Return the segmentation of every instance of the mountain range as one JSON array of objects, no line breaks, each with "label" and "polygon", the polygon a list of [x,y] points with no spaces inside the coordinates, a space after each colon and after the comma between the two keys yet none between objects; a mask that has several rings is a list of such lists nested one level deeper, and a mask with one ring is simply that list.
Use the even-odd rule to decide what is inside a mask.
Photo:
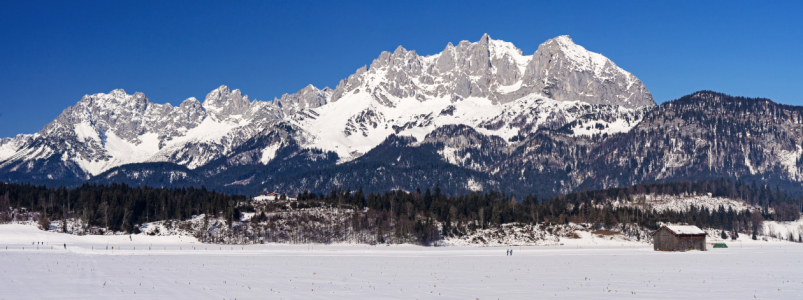
[{"label": "mountain range", "polygon": [[253,195],[265,190],[295,194],[302,191],[327,192],[335,188],[381,191],[392,189],[412,190],[439,185],[444,192],[456,194],[493,189],[522,194],[531,193],[546,196],[588,188],[610,188],[648,182],[724,178],[782,186],[793,193],[802,192],[803,108],[776,104],[770,100],[736,97],[704,90],[658,106],[640,80],[605,57],[579,46],[567,35],[544,41],[532,55],[526,55],[512,44],[485,35],[476,42],[449,43],[440,54],[422,56],[401,46],[392,52],[385,52],[331,89],[308,86],[294,94],[286,94],[271,101],[251,100],[239,90],[221,86],[209,93],[203,102],[191,97],[177,106],[153,103],[142,93],[128,94],[122,90],[85,96],[37,133],[0,139],[0,181],[71,185],[87,182],[159,186],[203,186],[221,191]]}]

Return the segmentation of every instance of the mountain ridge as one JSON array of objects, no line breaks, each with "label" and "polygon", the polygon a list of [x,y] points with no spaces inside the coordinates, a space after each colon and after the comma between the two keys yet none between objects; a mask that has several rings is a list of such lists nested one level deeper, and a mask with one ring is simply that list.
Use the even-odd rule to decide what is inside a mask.
[{"label": "mountain ridge", "polygon": [[[570,192],[583,187],[604,188],[691,177],[753,178],[797,188],[803,180],[801,165],[803,138],[797,107],[781,106],[765,99],[740,98],[704,90],[657,106],[642,82],[600,54],[590,52],[564,35],[542,43],[533,55],[526,55],[512,44],[484,35],[478,42],[449,43],[441,53],[425,56],[399,46],[392,52],[385,52],[331,89],[308,86],[270,101],[252,100],[239,90],[221,86],[211,91],[202,102],[190,97],[177,106],[152,103],[143,93],[128,94],[121,90],[84,96],[36,134],[0,139],[0,178],[5,181],[83,181],[165,185],[179,179],[190,185],[202,184],[222,190],[254,194],[264,190],[300,191],[309,190],[324,191],[344,186],[360,185],[369,190],[400,188],[408,190],[438,182],[450,194],[492,189],[547,195]],[[748,126],[770,126],[772,130],[744,129]],[[728,149],[726,155],[712,149]]]}]

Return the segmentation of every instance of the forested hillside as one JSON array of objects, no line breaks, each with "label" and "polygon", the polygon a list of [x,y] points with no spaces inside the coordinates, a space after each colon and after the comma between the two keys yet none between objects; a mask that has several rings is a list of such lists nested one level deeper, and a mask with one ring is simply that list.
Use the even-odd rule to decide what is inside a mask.
[{"label": "forested hillside", "polygon": [[[516,196],[502,192],[471,193],[457,196],[444,194],[439,186],[411,192],[396,190],[379,193],[335,189],[326,194],[304,192],[297,195],[297,200],[268,202],[196,188],[163,188],[133,187],[115,184],[107,186],[86,184],[74,189],[56,189],[30,185],[0,184],[0,218],[3,222],[32,220],[52,230],[50,221],[61,221],[60,230],[83,234],[104,232],[137,233],[148,230],[145,224],[165,220],[174,225],[201,215],[204,222],[184,226],[185,233],[195,235],[207,242],[244,243],[261,241],[288,242],[298,241],[317,242],[353,241],[362,242],[413,242],[429,244],[445,237],[459,237],[474,232],[507,224],[543,224],[547,226],[573,223],[589,225],[593,228],[621,229],[630,226],[652,230],[662,223],[686,223],[727,232],[731,235],[740,233],[753,234],[759,231],[764,220],[787,221],[798,220],[801,210],[801,198],[792,197],[777,188],[724,180],[705,180],[694,182],[644,184],[629,187],[577,192],[542,199],[534,195]],[[679,210],[655,210],[647,198],[664,200],[701,195],[725,200],[726,205],[710,208],[704,202]],[[66,220],[74,225],[67,231]]]}]

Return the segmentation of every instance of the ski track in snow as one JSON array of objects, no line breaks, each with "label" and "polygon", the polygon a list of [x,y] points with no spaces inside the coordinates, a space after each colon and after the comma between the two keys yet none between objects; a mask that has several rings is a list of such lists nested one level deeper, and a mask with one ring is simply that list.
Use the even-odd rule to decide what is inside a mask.
[{"label": "ski track in snow", "polygon": [[[744,241],[729,244],[730,248],[680,253],[656,252],[648,245],[638,243],[592,244],[586,239],[566,240],[566,245],[546,247],[512,247],[514,256],[505,256],[506,247],[444,247],[340,245],[206,245],[195,242],[193,238],[134,236],[131,242],[127,236],[74,236],[42,231],[27,225],[0,225],[0,299],[62,299],[66,297],[85,299],[437,299],[526,299],[554,297],[564,299],[620,299],[626,297],[642,299],[679,299],[689,297],[721,299],[800,299],[803,295],[803,275],[800,271],[803,245],[790,243]],[[62,247],[57,250],[33,250],[30,242],[34,239]],[[105,250],[106,244],[116,250]]]}]

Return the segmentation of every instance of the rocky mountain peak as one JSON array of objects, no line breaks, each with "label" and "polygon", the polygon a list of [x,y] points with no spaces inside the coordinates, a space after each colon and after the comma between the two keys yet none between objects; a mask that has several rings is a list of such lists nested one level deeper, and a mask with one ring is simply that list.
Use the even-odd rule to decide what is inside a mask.
[{"label": "rocky mountain peak", "polygon": [[231,92],[227,86],[223,85],[208,93],[203,103],[204,109],[212,116],[219,119],[224,119],[234,115],[241,115],[249,109],[251,102],[248,98],[248,96],[243,96],[240,90],[236,89]]},{"label": "rocky mountain peak", "polygon": [[383,52],[373,61],[368,69],[363,69],[341,81],[333,93],[331,101],[336,101],[350,93],[366,93],[381,105],[393,107],[400,99],[413,98],[419,101],[445,97],[455,101],[472,97],[486,98],[497,104],[507,103],[532,94],[540,95],[560,101],[582,101],[594,104],[609,104],[632,108],[655,105],[650,93],[636,77],[620,68],[600,54],[591,52],[578,45],[568,36],[560,36],[544,42],[533,55],[526,55],[512,43],[493,39],[485,33],[477,42],[461,41],[456,47],[449,43],[441,53],[424,57],[417,55],[415,51],[399,46],[392,52]]},{"label": "rocky mountain peak", "polygon": [[114,89],[116,90],[112,90],[108,95],[109,95],[115,98],[124,98],[128,96],[124,89]]},{"label": "rocky mountain peak", "polygon": [[186,99],[178,106],[182,108],[189,107],[201,107],[201,102],[199,101],[194,97],[191,97]]},{"label": "rocky mountain peak", "polygon": [[554,56],[557,52],[561,52],[573,65],[576,69],[584,71],[593,71],[597,76],[601,73],[606,64],[610,63],[613,64],[610,60],[600,54],[588,51],[583,47],[574,43],[574,41],[567,35],[563,35],[549,40],[539,46],[539,50]]},{"label": "rocky mountain peak", "polygon": [[401,55],[407,52],[407,51],[403,46],[399,45],[394,51],[393,54],[396,55]]},{"label": "rocky mountain peak", "polygon": [[327,87],[322,90],[317,88],[311,84],[293,94],[283,94],[281,98],[273,100],[281,108],[285,115],[291,115],[303,109],[316,108],[329,103],[333,91]]},{"label": "rocky mountain peak", "polygon": [[[492,56],[500,57],[506,55],[510,55],[511,57],[516,56],[524,56],[522,51],[518,48],[512,43],[501,40],[494,40],[490,39],[488,43],[489,50]],[[529,59],[529,56],[525,57]]]},{"label": "rocky mountain peak", "polygon": [[314,93],[320,91],[320,90],[311,84],[309,84],[306,86],[297,93],[302,94]]},{"label": "rocky mountain peak", "polygon": [[551,39],[546,42],[545,43],[545,44],[550,42],[551,41],[557,42],[559,44],[563,46],[577,46],[571,38],[570,35],[561,35],[559,36]]},{"label": "rocky mountain peak", "polygon": [[479,42],[482,43],[488,44],[491,40],[491,38],[489,34],[488,33],[484,33],[482,37],[480,38]]},{"label": "rocky mountain peak", "polygon": [[620,68],[607,58],[600,54],[589,51],[574,42],[567,34],[549,40],[541,44],[526,67],[523,78],[525,87],[553,99],[561,101],[574,101],[578,100],[594,104],[618,105],[629,108],[635,108],[649,106],[656,106],[652,96],[640,80],[630,73]]}]

